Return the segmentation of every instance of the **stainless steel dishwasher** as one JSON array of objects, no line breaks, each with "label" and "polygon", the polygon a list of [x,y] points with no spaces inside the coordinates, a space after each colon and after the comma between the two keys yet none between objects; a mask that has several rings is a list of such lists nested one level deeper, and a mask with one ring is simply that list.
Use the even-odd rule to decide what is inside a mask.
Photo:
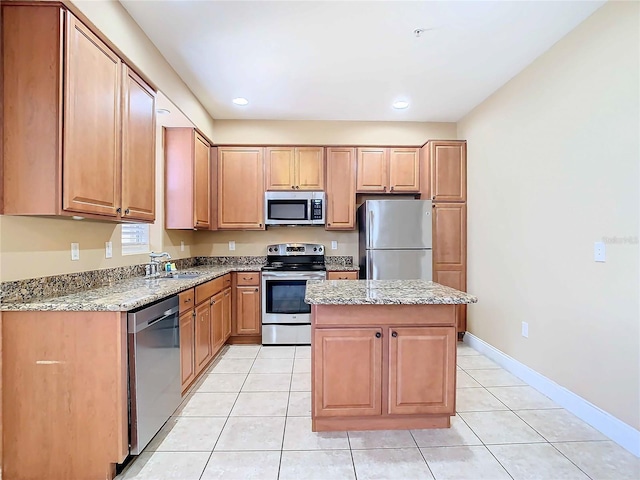
[{"label": "stainless steel dishwasher", "polygon": [[178,295],[128,313],[129,387],[130,454],[137,455],[141,452],[179,406],[181,399],[180,349],[179,332],[179,306]]}]

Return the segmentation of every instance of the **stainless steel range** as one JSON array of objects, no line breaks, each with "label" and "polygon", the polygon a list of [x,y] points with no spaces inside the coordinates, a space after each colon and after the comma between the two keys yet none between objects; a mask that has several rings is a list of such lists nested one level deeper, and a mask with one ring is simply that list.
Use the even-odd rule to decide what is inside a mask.
[{"label": "stainless steel range", "polygon": [[324,246],[319,244],[288,243],[271,245],[267,246],[267,263],[262,269],[262,345],[311,345],[311,321],[310,306],[304,302],[305,293],[307,280],[326,279],[326,273],[324,251]]}]

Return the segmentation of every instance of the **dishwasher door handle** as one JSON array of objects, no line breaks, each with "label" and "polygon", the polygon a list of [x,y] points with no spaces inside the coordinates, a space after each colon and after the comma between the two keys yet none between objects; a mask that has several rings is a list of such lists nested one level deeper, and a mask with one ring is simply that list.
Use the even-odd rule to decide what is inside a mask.
[{"label": "dishwasher door handle", "polygon": [[179,311],[179,307],[175,307],[173,308],[165,311],[162,317],[157,318],[150,321],[145,325],[141,325],[136,328],[136,332],[134,333],[137,333],[146,329],[161,321],[166,319],[174,315]]}]

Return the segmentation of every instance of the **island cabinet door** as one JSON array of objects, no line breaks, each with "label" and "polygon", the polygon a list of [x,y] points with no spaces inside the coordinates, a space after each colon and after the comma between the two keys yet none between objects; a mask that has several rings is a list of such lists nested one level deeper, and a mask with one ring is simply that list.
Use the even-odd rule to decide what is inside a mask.
[{"label": "island cabinet door", "polygon": [[455,327],[390,327],[389,332],[389,397],[388,414],[435,414],[446,413],[455,414],[455,379],[456,357],[455,349],[456,333]]},{"label": "island cabinet door", "polygon": [[339,329],[316,329],[314,339],[314,416],[353,416],[382,415],[381,402],[382,332],[380,328],[341,328]]},{"label": "island cabinet door", "polygon": [[181,383],[183,391],[191,384],[195,377],[194,321],[195,315],[193,309],[181,314],[179,319],[181,366]]}]

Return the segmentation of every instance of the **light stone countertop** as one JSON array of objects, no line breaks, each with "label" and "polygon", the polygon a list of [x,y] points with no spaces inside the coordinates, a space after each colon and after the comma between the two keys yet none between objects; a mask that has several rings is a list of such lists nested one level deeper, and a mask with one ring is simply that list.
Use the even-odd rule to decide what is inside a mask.
[{"label": "light stone countertop", "polygon": [[194,278],[174,279],[146,279],[142,277],[133,277],[113,284],[68,295],[21,303],[17,302],[0,304],[0,311],[129,311],[196,286],[234,271],[260,271],[260,266],[252,265],[226,265],[224,266],[202,266],[190,268],[178,273],[199,273],[198,277]]},{"label": "light stone countertop", "polygon": [[337,265],[333,265],[329,264],[325,266],[328,272],[335,271],[354,271],[359,272],[360,268],[357,266],[349,265],[351,266]]},{"label": "light stone countertop", "polygon": [[312,280],[307,282],[305,302],[309,304],[328,305],[353,305],[376,304],[383,305],[406,304],[414,305],[441,304],[462,304],[477,303],[477,297],[430,281],[418,280]]}]

